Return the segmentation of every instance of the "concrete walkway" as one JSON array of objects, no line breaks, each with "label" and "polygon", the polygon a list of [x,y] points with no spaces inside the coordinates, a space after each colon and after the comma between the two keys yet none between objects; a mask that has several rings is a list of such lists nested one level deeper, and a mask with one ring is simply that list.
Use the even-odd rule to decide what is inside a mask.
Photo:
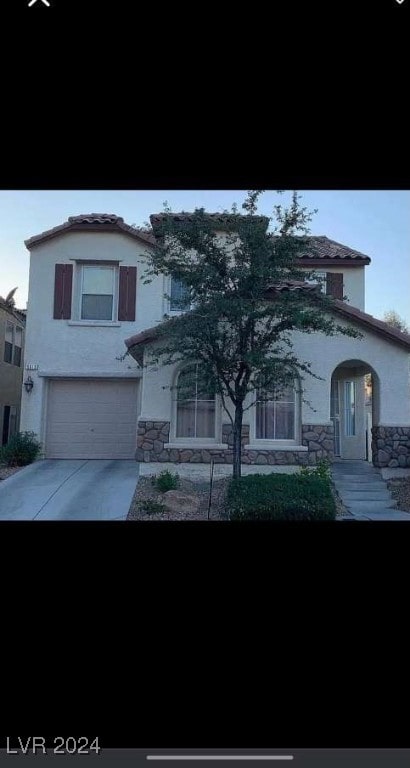
[{"label": "concrete walkway", "polygon": [[410,521],[410,514],[396,509],[397,503],[392,497],[386,482],[379,471],[366,461],[349,461],[335,462],[332,466],[332,475],[335,486],[344,504],[356,520],[399,520]]},{"label": "concrete walkway", "polygon": [[67,521],[90,520],[122,520],[126,519],[138,479],[138,464],[132,460],[44,460],[38,461],[0,482],[0,520],[62,520]]}]

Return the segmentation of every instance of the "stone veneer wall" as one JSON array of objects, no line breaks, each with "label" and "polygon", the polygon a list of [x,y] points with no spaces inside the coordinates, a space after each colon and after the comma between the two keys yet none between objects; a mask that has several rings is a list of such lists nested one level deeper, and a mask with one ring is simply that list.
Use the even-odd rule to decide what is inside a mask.
[{"label": "stone veneer wall", "polygon": [[[213,459],[215,463],[224,463],[231,464],[233,460],[233,435],[231,423],[222,425],[222,442],[228,444],[228,449],[204,448],[164,448],[164,444],[169,442],[170,423],[163,421],[139,421],[138,425],[137,448],[134,459],[139,462],[178,462],[209,463]],[[333,425],[302,425],[302,444],[308,447],[308,451],[252,450],[245,450],[244,446],[249,443],[249,425],[242,425],[242,463],[247,464],[291,465],[296,464],[307,465],[315,465],[319,459],[328,459],[332,461],[334,457]]]},{"label": "stone veneer wall", "polygon": [[373,464],[377,467],[389,467],[393,468],[398,467],[410,467],[410,426],[401,427],[387,426],[374,426],[372,429],[372,458]]},{"label": "stone veneer wall", "polygon": [[330,425],[302,425],[302,445],[308,445],[309,459],[308,463],[315,465],[319,460],[326,459],[333,462],[334,458],[334,426],[332,422]]}]

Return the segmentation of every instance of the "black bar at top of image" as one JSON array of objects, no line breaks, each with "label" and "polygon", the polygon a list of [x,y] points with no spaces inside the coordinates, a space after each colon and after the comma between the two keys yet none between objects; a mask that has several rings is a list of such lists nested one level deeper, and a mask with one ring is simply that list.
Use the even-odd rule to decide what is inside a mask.
[{"label": "black bar at top of image", "polygon": [[[97,10],[109,10],[113,14],[119,14],[123,12],[131,15],[135,15],[135,5],[127,0],[116,1],[112,0],[47,0],[51,7],[69,12],[72,10],[86,12],[88,8],[95,12]],[[384,14],[392,8],[397,9],[404,8],[409,5],[408,0],[360,0],[360,4],[355,0],[344,0],[343,5],[343,13],[348,14],[355,14],[362,12],[366,13],[371,12],[379,17]],[[32,3],[31,7],[47,7],[47,4],[41,0],[20,0],[10,0],[10,4],[16,7],[25,8]],[[309,6],[313,12],[325,10],[329,10],[329,0],[309,0]],[[299,8],[306,7],[306,0],[293,0],[293,13]]]},{"label": "black bar at top of image", "polygon": [[[66,0],[4,0],[1,10],[12,15],[19,15],[23,13],[25,17],[33,19],[41,13],[43,19],[52,15],[86,19],[87,17],[94,19],[105,16],[107,23],[117,20],[129,18],[134,20],[140,17],[140,8],[136,17],[136,6],[128,0]],[[369,24],[395,17],[400,22],[404,14],[408,14],[410,6],[410,0],[345,0],[335,8],[335,3],[324,0],[309,0],[308,4],[303,0],[293,0],[287,8],[285,3],[277,4],[277,8],[269,8],[269,14],[273,12],[279,16],[298,13],[308,14],[310,18],[320,15],[326,20],[337,13],[339,21],[350,19],[359,20],[367,20]],[[162,13],[166,14],[170,12],[165,9]]]}]

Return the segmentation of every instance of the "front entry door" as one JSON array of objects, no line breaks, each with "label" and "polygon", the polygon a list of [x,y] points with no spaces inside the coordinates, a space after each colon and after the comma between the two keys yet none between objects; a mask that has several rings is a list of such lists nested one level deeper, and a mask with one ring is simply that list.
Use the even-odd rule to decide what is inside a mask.
[{"label": "front entry door", "polygon": [[340,405],[339,382],[338,380],[332,379],[331,384],[331,395],[330,414],[334,429],[335,457],[341,457],[340,425]]},{"label": "front entry door", "polygon": [[366,456],[364,409],[364,386],[362,377],[352,377],[348,379],[332,379],[331,386],[331,418],[334,424],[335,446],[335,455],[346,460],[364,460]]}]

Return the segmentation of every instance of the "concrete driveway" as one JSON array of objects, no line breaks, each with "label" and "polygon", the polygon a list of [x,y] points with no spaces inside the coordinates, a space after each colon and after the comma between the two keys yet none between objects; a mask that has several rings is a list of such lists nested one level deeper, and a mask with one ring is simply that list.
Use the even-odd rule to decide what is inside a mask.
[{"label": "concrete driveway", "polygon": [[62,520],[66,521],[91,520],[122,520],[126,519],[138,478],[138,464],[132,460],[43,460],[38,461],[0,482],[0,520]]}]

